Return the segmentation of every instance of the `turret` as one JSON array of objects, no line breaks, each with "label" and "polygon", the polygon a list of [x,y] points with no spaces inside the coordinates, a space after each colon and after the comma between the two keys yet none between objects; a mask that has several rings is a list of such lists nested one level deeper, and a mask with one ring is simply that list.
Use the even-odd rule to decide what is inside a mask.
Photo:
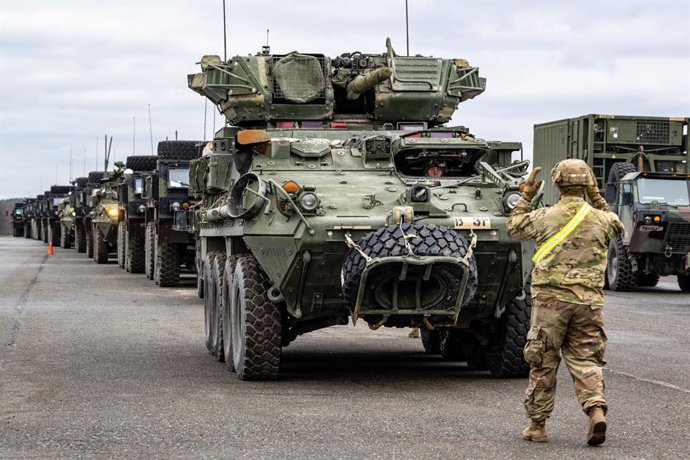
[{"label": "turret", "polygon": [[398,56],[394,51],[388,38],[386,52],[379,54],[345,53],[332,59],[321,54],[305,54],[294,52],[284,55],[257,54],[253,56],[236,56],[223,63],[216,55],[205,55],[200,62],[202,71],[188,76],[188,85],[194,91],[210,99],[222,112],[230,124],[246,127],[373,128],[398,129],[401,123],[424,123],[429,128],[449,121],[459,104],[482,93],[485,88],[485,79],[478,76],[478,68],[470,66],[466,59],[448,59],[420,56]]}]

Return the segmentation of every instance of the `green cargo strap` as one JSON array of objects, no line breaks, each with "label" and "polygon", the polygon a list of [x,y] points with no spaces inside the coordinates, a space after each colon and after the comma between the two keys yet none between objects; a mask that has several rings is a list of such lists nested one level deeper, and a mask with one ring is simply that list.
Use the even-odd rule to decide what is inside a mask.
[{"label": "green cargo strap", "polygon": [[591,207],[588,203],[584,203],[582,207],[578,211],[561,230],[544,243],[536,252],[532,258],[533,262],[538,263],[555,247],[559,244],[571,233],[575,230],[584,219],[591,209]]}]

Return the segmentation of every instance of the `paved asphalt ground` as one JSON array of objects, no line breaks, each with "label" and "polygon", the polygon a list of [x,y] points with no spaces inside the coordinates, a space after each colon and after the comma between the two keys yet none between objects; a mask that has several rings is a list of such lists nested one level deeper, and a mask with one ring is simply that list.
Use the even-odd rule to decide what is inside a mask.
[{"label": "paved asphalt ground", "polygon": [[550,443],[536,444],[521,440],[520,433],[526,422],[522,406],[525,379],[498,379],[424,354],[420,341],[407,337],[407,331],[344,326],[318,331],[301,337],[284,350],[281,378],[274,382],[241,382],[208,354],[203,344],[203,310],[191,280],[181,289],[160,289],[142,275],[127,274],[113,262],[100,266],[73,250],[56,249],[50,258],[43,242],[2,236],[0,248],[0,457],[324,458],[687,458],[690,446],[690,295],[681,293],[673,278],[664,278],[656,288],[630,293],[607,293],[605,310],[609,343],[605,376],[610,407],[608,441],[599,449],[585,445],[587,421],[576,402],[567,372],[561,368],[556,409],[548,424]]}]

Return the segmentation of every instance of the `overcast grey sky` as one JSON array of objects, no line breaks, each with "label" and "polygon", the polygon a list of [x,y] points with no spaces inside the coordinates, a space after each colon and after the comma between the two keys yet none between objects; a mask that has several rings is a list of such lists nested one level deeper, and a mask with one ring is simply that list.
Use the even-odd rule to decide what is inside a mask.
[{"label": "overcast grey sky", "polygon": [[[197,139],[204,137],[204,99],[186,88],[186,75],[197,71],[199,58],[205,54],[223,55],[222,0],[121,0],[117,1],[53,0],[0,0],[0,198],[38,195],[55,183],[68,183],[71,145],[73,178],[103,166],[103,134],[113,136],[113,157],[120,160],[131,154],[151,154],[148,108],[150,103],[153,143],[168,138]],[[668,116],[690,116],[690,2],[686,0],[639,0],[517,1],[409,0],[410,53],[468,59],[487,80],[487,92],[461,105],[450,124],[467,126],[479,136],[490,140],[523,141],[526,155],[531,157],[533,124],[590,113]],[[265,42],[268,28],[272,52],[318,52],[333,56],[349,51],[383,52],[389,35],[397,52],[405,53],[404,0],[291,1],[227,0],[228,55],[256,53]],[[209,106],[206,139],[213,136],[213,112]],[[221,117],[216,115],[215,128],[222,126]]]}]

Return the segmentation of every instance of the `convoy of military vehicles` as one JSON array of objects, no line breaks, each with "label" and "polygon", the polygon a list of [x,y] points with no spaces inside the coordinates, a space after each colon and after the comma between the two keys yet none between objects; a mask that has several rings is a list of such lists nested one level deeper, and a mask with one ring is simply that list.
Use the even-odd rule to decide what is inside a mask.
[{"label": "convoy of military vehicles", "polygon": [[[162,287],[179,285],[181,278],[196,279],[197,293],[204,303],[205,342],[210,352],[241,379],[262,380],[278,377],[282,350],[299,336],[329,326],[363,322],[373,331],[382,327],[419,328],[424,350],[448,360],[465,361],[470,368],[487,370],[496,377],[526,376],[529,369],[522,355],[531,310],[530,277],[533,245],[510,238],[505,227],[528,168],[520,142],[485,140],[463,126],[446,126],[459,104],[484,92],[486,81],[467,60],[397,55],[388,39],[384,53],[347,52],[333,58],[312,53],[271,54],[268,46],[255,55],[233,57],[225,61],[213,54],[201,57],[201,72],[188,76],[188,87],[214,104],[227,120],[211,141],[161,141],[156,156],[130,156],[111,171],[106,167],[17,204],[12,212],[13,234],[84,253],[100,264],[116,258],[119,266],[131,273],[143,273]],[[661,276],[675,275],[682,292],[690,292],[690,191],[688,118],[589,115],[534,126],[534,163],[548,171],[564,158],[581,158],[591,166],[610,206],[626,226],[626,234],[610,242],[606,286],[616,291],[656,285]],[[558,200],[553,185],[548,180],[535,202],[547,207]]]}]

